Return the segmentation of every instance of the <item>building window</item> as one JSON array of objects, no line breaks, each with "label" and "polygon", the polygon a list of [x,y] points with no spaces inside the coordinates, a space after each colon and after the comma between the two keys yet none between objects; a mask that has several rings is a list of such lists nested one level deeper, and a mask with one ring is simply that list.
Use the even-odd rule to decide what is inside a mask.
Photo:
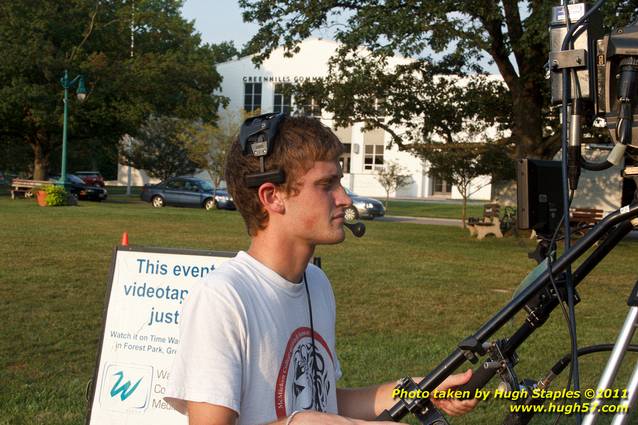
[{"label": "building window", "polygon": [[274,90],[274,99],[273,112],[278,113],[285,113],[287,114],[291,112],[292,96],[290,93],[290,84],[276,83]]},{"label": "building window", "polygon": [[311,98],[309,103],[305,105],[304,104],[303,111],[306,116],[311,116],[317,118],[321,118],[321,107],[319,99]]},{"label": "building window", "polygon": [[261,109],[262,83],[244,83],[244,93],[245,97],[244,104],[244,109],[246,112],[250,112]]},{"label": "building window", "polygon": [[442,195],[440,194],[446,195],[451,194],[451,186],[449,183],[442,179],[433,176],[433,193],[435,194]]},{"label": "building window", "polygon": [[342,171],[345,175],[351,172],[351,144],[349,143],[343,143],[344,151],[342,155],[340,156],[339,161]]},{"label": "building window", "polygon": [[372,145],[365,145],[364,162],[364,170],[383,170],[384,158],[384,145],[380,144],[376,144]]}]

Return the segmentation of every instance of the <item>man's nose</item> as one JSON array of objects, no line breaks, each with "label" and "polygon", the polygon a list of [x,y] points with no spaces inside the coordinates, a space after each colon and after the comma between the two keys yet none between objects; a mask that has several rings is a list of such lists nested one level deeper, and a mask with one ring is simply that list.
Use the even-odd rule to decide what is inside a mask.
[{"label": "man's nose", "polygon": [[348,194],[346,192],[344,187],[340,185],[338,192],[336,196],[336,201],[337,205],[343,205],[344,207],[351,206],[352,204],[352,200]]}]

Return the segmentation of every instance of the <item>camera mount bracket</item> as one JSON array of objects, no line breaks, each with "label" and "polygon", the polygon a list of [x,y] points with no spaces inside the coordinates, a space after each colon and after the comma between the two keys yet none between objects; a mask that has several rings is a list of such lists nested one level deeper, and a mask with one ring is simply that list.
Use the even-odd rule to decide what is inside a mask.
[{"label": "camera mount bracket", "polygon": [[549,54],[550,65],[553,70],[560,70],[570,68],[583,68],[587,66],[587,51],[584,49],[580,49],[576,50],[571,50],[552,52]]},{"label": "camera mount bracket", "polygon": [[[404,408],[416,417],[421,425],[449,425],[449,423],[437,409],[429,398],[416,398],[412,399],[404,397],[400,397],[396,399]],[[396,385],[395,390],[400,390],[400,393],[408,393],[412,392],[416,393],[420,392],[419,386],[409,377],[403,377]],[[392,420],[392,417],[384,418],[383,416],[379,419],[386,420]]]}]

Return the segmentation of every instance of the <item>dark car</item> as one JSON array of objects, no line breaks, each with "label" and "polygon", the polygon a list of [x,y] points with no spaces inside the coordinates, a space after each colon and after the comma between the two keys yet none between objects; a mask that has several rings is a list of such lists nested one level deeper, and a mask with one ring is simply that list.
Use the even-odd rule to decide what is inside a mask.
[{"label": "dark car", "polygon": [[103,177],[99,171],[76,171],[74,174],[84,181],[88,185],[96,186],[105,187],[105,183]]},{"label": "dark car", "polygon": [[168,205],[198,207],[202,207],[208,210],[215,208],[220,209],[235,210],[236,208],[232,198],[226,190],[213,188],[212,184],[208,181],[196,178],[188,177],[174,177],[155,185],[145,185],[141,194],[142,201],[151,202],[153,206],[158,208]]},{"label": "dark car", "polygon": [[[67,174],[66,188],[71,194],[75,195],[78,199],[83,200],[97,201],[100,202],[107,199],[108,194],[107,190],[101,187],[86,184],[84,181],[77,176],[72,174]],[[50,181],[58,182],[61,176],[51,176]]]},{"label": "dark car", "polygon": [[367,218],[372,219],[375,217],[381,217],[385,215],[385,208],[381,202],[373,198],[366,197],[360,196],[352,192],[348,189],[345,189],[347,194],[352,200],[353,205],[357,210],[361,218]]}]

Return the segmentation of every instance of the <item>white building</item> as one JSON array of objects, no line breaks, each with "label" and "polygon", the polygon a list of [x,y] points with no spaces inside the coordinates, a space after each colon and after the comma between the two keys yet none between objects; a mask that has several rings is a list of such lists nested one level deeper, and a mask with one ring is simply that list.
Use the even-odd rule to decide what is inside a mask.
[{"label": "white building", "polygon": [[[291,111],[294,107],[294,99],[283,95],[282,89],[285,84],[294,84],[309,79],[322,77],[328,75],[328,59],[335,54],[338,44],[333,41],[310,38],[301,43],[299,52],[292,57],[285,57],[283,48],[275,49],[268,59],[257,69],[249,56],[217,65],[217,70],[223,78],[220,94],[230,98],[229,110],[234,111],[244,110],[251,111],[259,109],[262,113]],[[385,196],[385,191],[376,178],[376,172],[388,162],[398,162],[411,176],[411,182],[390,195],[394,197],[417,198],[461,199],[460,193],[444,181],[438,180],[428,175],[426,163],[412,154],[398,150],[396,145],[389,149],[390,135],[381,129],[366,132],[362,131],[363,123],[358,123],[346,128],[335,128],[331,115],[317,109],[312,113],[322,120],[324,124],[332,128],[345,146],[346,153],[341,157],[344,174],[342,181],[343,186],[360,195],[380,197]],[[477,185],[469,191],[473,192],[471,199],[490,200],[491,186],[485,183],[487,179],[477,179]],[[149,182],[143,173],[133,170],[133,186]],[[118,182],[126,184],[128,167],[120,166]],[[409,60],[404,58],[397,58],[394,64]]]},{"label": "white building", "polygon": [[[258,108],[262,113],[290,111],[295,100],[282,94],[283,85],[298,83],[308,79],[323,77],[328,74],[328,59],[335,54],[338,44],[333,41],[310,38],[301,43],[299,52],[290,58],[285,57],[283,48],[274,50],[268,59],[258,69],[253,63],[250,56],[217,65],[217,69],[223,78],[221,94],[230,98],[229,109],[253,111]],[[391,195],[398,197],[428,198],[437,197],[445,198],[460,197],[457,192],[443,181],[438,181],[427,174],[427,164],[412,154],[400,151],[395,146],[389,150],[390,135],[380,129],[367,132],[362,131],[363,123],[358,123],[346,128],[335,128],[331,115],[324,111],[314,110],[316,116],[333,129],[346,148],[342,161],[344,172],[342,184],[358,194],[372,196],[385,196],[385,191],[376,178],[377,170],[383,168],[384,163],[392,161],[400,163],[411,175],[411,183]],[[472,196],[476,199],[490,199],[490,186],[486,185]],[[395,63],[406,60],[397,57]]]}]

